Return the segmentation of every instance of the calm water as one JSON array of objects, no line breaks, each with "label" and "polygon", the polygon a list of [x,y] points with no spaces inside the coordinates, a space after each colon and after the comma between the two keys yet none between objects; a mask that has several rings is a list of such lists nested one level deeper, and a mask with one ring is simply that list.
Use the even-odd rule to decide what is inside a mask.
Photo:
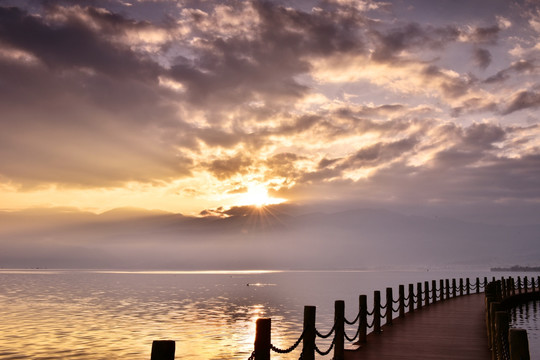
[{"label": "calm water", "polygon": [[533,301],[523,304],[511,310],[511,327],[525,329],[527,332],[529,343],[529,348],[531,359],[540,359],[540,301]]},{"label": "calm water", "polygon": [[[485,272],[389,271],[343,272],[239,272],[219,273],[153,272],[0,270],[0,318],[2,322],[0,333],[0,359],[79,359],[83,360],[112,359],[149,360],[152,339],[176,339],[177,353],[176,358],[190,360],[247,359],[253,348],[255,321],[258,317],[272,317],[272,343],[281,348],[289,347],[300,336],[304,305],[317,305],[317,327],[321,333],[326,333],[332,325],[334,300],[346,300],[346,318],[352,319],[357,315],[358,294],[367,294],[371,300],[373,291],[393,287],[396,294],[398,285],[435,279],[502,276],[507,274]],[[276,359],[298,359],[299,350],[288,356],[272,356]],[[534,307],[528,314],[537,314]]]}]

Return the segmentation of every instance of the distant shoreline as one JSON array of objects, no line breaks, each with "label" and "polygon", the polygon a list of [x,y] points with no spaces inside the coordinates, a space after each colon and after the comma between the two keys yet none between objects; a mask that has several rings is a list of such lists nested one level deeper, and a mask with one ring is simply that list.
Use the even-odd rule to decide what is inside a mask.
[{"label": "distant shoreline", "polygon": [[507,267],[495,267],[490,269],[490,271],[495,272],[508,272],[506,271],[515,272],[540,272],[540,266],[536,267],[523,266],[515,265],[517,266]]}]

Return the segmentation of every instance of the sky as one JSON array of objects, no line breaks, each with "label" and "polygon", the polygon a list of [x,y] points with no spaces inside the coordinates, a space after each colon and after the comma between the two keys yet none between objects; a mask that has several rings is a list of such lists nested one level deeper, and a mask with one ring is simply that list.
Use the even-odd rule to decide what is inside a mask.
[{"label": "sky", "polygon": [[0,209],[9,212],[48,208],[67,208],[99,213],[124,206],[200,216],[230,216],[231,207],[284,203],[311,211],[337,211],[368,207],[508,224],[539,223],[540,207],[540,2],[533,0],[430,0],[359,1],[347,0],[257,1],[128,0],[120,1],[0,1]]}]

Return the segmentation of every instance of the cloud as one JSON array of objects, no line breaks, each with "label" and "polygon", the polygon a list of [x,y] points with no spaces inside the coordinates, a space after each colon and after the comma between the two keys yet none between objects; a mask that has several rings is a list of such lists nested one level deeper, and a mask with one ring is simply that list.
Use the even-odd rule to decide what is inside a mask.
[{"label": "cloud", "polygon": [[477,66],[483,69],[486,69],[490,64],[492,60],[492,56],[490,52],[486,49],[480,48],[478,48],[474,50],[473,56],[473,60]]},{"label": "cloud", "polygon": [[509,103],[503,111],[502,114],[507,115],[512,113],[518,111],[530,108],[536,108],[540,106],[540,93],[535,91],[520,91],[513,96]]},{"label": "cloud", "polygon": [[249,167],[252,163],[251,159],[242,155],[243,154],[237,154],[236,156],[224,159],[220,159],[212,161],[208,166],[208,170],[216,177],[220,180],[228,179],[234,175],[239,174],[244,174],[248,172]]}]

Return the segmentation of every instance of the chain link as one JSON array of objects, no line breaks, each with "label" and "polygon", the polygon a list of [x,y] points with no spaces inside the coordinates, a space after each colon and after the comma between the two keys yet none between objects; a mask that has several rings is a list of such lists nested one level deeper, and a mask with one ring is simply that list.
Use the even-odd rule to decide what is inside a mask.
[{"label": "chain link", "polygon": [[358,313],[358,315],[356,317],[353,321],[348,321],[345,317],[344,319],[345,323],[349,325],[353,325],[354,324],[358,321],[360,317],[360,313]]},{"label": "chain link", "polygon": [[335,330],[335,322],[332,328],[329,332],[328,334],[324,335],[323,335],[316,329],[315,328],[316,333],[316,337],[317,336],[324,339],[325,338],[326,338],[330,337]]},{"label": "chain link", "polygon": [[277,353],[284,354],[289,353],[296,349],[302,340],[304,335],[304,333],[301,334],[301,335],[295,343],[290,347],[286,349],[280,349],[276,347],[272,344],[270,346],[272,351],[276,352]]},{"label": "chain link", "polygon": [[315,345],[315,350],[319,355],[324,356],[328,355],[331,351],[333,348],[335,343],[335,339],[334,339],[331,344],[328,350],[324,352],[323,352],[318,348],[316,344]]},{"label": "chain link", "polygon": [[346,339],[350,342],[354,342],[359,335],[359,329],[357,329],[355,336],[353,338],[349,338],[349,337],[346,332],[347,331],[344,331],[344,335]]}]

